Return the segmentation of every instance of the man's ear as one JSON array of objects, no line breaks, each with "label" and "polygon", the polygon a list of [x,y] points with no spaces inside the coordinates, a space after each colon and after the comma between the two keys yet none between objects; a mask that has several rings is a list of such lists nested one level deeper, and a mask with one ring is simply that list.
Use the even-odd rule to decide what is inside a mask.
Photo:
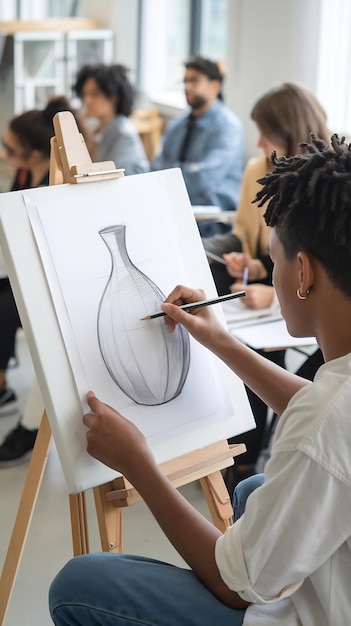
[{"label": "man's ear", "polygon": [[213,95],[214,94],[217,98],[220,93],[222,88],[222,84],[220,80],[212,79],[211,81]]},{"label": "man's ear", "polygon": [[305,294],[309,292],[313,286],[314,280],[314,271],[313,264],[311,260],[311,256],[306,252],[302,251],[297,254],[298,270],[298,279],[299,289],[301,294]]}]

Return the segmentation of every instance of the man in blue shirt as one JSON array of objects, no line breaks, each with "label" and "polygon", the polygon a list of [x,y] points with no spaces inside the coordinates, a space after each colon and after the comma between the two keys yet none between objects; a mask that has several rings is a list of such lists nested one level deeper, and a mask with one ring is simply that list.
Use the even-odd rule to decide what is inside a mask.
[{"label": "man in blue shirt", "polygon": [[216,62],[200,57],[196,57],[185,63],[186,70],[184,80],[186,101],[191,108],[190,114],[184,115],[171,121],[166,129],[161,152],[151,164],[151,169],[158,170],[173,167],[181,168],[192,205],[215,205],[224,210],[235,210],[238,200],[243,167],[244,137],[242,124],[236,115],[223,105],[221,92],[223,80],[223,76]]}]

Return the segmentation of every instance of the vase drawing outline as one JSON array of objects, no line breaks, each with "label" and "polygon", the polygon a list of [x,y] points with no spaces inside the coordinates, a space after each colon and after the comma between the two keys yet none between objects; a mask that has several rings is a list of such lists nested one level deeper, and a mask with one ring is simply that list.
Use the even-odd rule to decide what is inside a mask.
[{"label": "vase drawing outline", "polygon": [[98,231],[109,251],[111,260],[111,271],[99,304],[97,320],[97,331],[99,348],[108,372],[118,387],[130,398],[138,404],[147,405],[158,405],[171,401],[180,394],[186,380],[190,364],[190,343],[188,333],[184,327],[178,325],[173,333],[169,333],[163,318],[145,321],[140,318],[158,311],[166,298],[160,288],[145,274],[134,265],[129,256],[126,245],[126,225],[117,224]]}]

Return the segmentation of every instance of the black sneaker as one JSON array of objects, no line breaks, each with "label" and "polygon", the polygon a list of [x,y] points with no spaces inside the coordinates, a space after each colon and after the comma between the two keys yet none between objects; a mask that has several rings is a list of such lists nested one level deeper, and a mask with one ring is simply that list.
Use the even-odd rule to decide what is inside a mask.
[{"label": "black sneaker", "polygon": [[18,405],[17,398],[14,392],[11,389],[5,388],[0,391],[0,417],[8,416],[18,411]]},{"label": "black sneaker", "polygon": [[20,424],[9,433],[0,447],[0,467],[11,467],[20,464],[28,459],[34,446],[35,441],[38,430],[29,430],[25,428]]}]

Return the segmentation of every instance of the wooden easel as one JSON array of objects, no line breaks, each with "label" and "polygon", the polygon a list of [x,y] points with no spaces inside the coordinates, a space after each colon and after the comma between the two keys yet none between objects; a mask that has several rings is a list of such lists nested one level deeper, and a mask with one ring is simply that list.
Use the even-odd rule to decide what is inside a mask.
[{"label": "wooden easel", "polygon": [[[221,470],[233,464],[233,457],[246,451],[244,443],[229,447],[228,442],[224,440],[173,459],[159,466],[176,488],[196,480],[200,481],[214,524],[223,531],[232,524],[232,505],[222,475]],[[11,596],[46,465],[52,439],[51,431],[46,411],[44,411],[30,462],[29,467],[0,580],[0,626],[4,624]],[[50,175],[50,185],[68,183],[72,184],[123,177],[123,170],[116,170],[114,162],[92,163],[83,137],[79,132],[73,115],[67,111],[54,116],[55,137],[51,140]],[[119,477],[114,480],[93,489],[102,550],[112,552],[122,552],[122,508],[133,504],[141,499],[138,493],[124,477]],[[89,541],[85,493],[69,494],[73,551],[74,556],[89,553]]]}]

